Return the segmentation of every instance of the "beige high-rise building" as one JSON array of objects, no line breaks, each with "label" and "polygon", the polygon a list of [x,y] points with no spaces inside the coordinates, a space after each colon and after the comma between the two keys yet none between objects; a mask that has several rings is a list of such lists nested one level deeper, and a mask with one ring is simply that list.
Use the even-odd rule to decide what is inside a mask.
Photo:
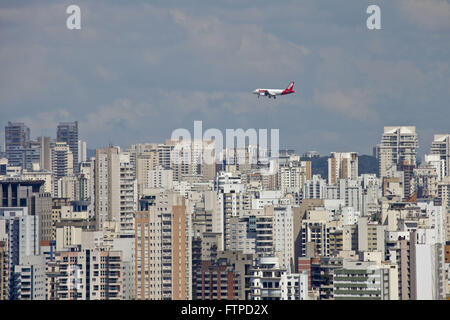
[{"label": "beige high-rise building", "polygon": [[187,209],[184,197],[176,193],[166,191],[141,200],[141,210],[136,213],[135,224],[135,281],[136,299],[143,300],[149,299],[154,300],[192,300],[191,253],[191,216]]},{"label": "beige high-rise building", "polygon": [[96,150],[95,175],[95,193],[96,229],[100,231],[103,230],[103,224],[107,221],[114,221],[118,223],[120,222],[120,166],[119,153],[120,151],[118,147],[109,147]]},{"label": "beige high-rise building", "polygon": [[398,300],[415,300],[417,295],[416,284],[416,277],[414,276],[416,272],[416,236],[415,232],[392,232],[392,235],[388,234],[386,237],[386,260],[398,266]]},{"label": "beige high-rise building", "polygon": [[358,175],[358,154],[355,152],[332,152],[331,156],[328,160],[328,184],[336,184],[338,179],[357,179]]},{"label": "beige high-rise building", "polygon": [[149,183],[148,182],[149,175],[149,171],[154,170],[159,167],[159,160],[158,145],[154,144],[147,144],[143,145],[135,145],[136,153],[136,175],[138,190],[138,194],[143,194],[144,189],[148,187]]},{"label": "beige high-rise building", "polygon": [[279,179],[280,188],[284,193],[288,189],[303,189],[304,185],[306,181],[311,179],[311,161],[292,161],[287,159],[285,164],[280,166],[278,175]]},{"label": "beige high-rise building", "polygon": [[134,214],[137,208],[137,187],[136,180],[134,176],[134,169],[131,163],[130,154],[126,152],[121,152],[119,147],[110,147],[96,150],[96,160],[95,167],[96,171],[95,178],[96,200],[96,227],[99,231],[103,230],[104,222],[113,222],[119,225],[120,234],[124,236],[132,236],[134,233]]},{"label": "beige high-rise building", "polygon": [[416,165],[416,157],[418,145],[418,137],[415,126],[397,126],[399,127],[386,126],[384,130],[379,148],[379,171],[380,177],[386,176],[386,172],[393,166],[403,165]]},{"label": "beige high-rise building", "polygon": [[38,137],[37,141],[40,145],[40,169],[50,171],[51,169],[51,141],[50,137]]}]

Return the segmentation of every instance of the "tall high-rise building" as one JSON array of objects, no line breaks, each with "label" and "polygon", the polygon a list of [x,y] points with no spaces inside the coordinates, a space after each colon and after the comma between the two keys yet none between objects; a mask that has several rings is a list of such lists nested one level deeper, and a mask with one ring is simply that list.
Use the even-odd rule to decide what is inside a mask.
[{"label": "tall high-rise building", "polygon": [[140,211],[136,212],[135,227],[135,268],[136,281],[135,285],[136,299],[143,300],[187,300],[192,299],[191,254],[191,216],[187,209],[184,197],[176,193],[168,191],[156,195],[146,201],[141,201]]},{"label": "tall high-rise building", "polygon": [[393,166],[398,166],[402,164],[416,166],[416,159],[418,144],[418,137],[415,126],[407,126],[391,127],[389,126],[384,128],[384,132],[381,139],[381,143],[379,147],[379,173],[380,177],[384,177],[389,169]]},{"label": "tall high-rise building", "polygon": [[338,179],[357,179],[358,175],[358,154],[355,152],[332,152],[331,156],[328,160],[328,184],[336,184]]},{"label": "tall high-rise building", "polygon": [[96,149],[95,176],[95,194],[96,226],[98,230],[103,230],[104,222],[116,222],[119,226],[121,236],[130,236],[134,234],[134,214],[137,208],[137,185],[134,173],[134,169],[130,161],[130,154],[126,152],[121,152],[119,147],[109,147],[102,149]]},{"label": "tall high-rise building", "polygon": [[40,169],[40,162],[41,158],[40,154],[40,150],[41,144],[37,141],[30,141],[28,147],[24,149],[23,150],[23,161],[22,168],[28,170],[36,170]]},{"label": "tall high-rise building", "polygon": [[5,126],[5,152],[8,159],[10,165],[15,166],[24,166],[24,150],[30,147],[30,129],[23,123],[14,123],[8,122],[8,126]]},{"label": "tall high-rise building", "polygon": [[79,172],[78,164],[79,160],[78,157],[79,153],[78,144],[79,141],[78,136],[78,122],[76,121],[74,122],[62,122],[58,124],[57,131],[57,142],[66,142],[70,149],[73,155],[73,162],[74,174]]},{"label": "tall high-rise building", "polygon": [[51,160],[52,142],[50,138],[51,137],[38,137],[38,139],[37,140],[40,146],[40,170],[44,170],[51,171]]},{"label": "tall high-rise building", "polygon": [[15,266],[23,263],[26,256],[35,255],[39,255],[39,216],[28,215],[28,208],[24,207],[8,208],[4,207],[0,209],[0,239],[6,239],[8,243],[7,247],[8,249],[9,287],[9,299],[13,299],[16,292],[16,282],[13,276],[15,270]]},{"label": "tall high-rise building", "polygon": [[51,162],[53,178],[53,194],[55,197],[58,193],[58,180],[66,176],[74,174],[73,168],[74,160],[73,154],[69,146],[66,142],[56,142],[52,150]]},{"label": "tall high-rise building", "polygon": [[134,169],[130,161],[130,154],[122,151],[119,155],[120,169],[120,233],[122,237],[133,237],[134,233],[134,215],[137,209],[138,196],[137,191],[137,182],[135,178]]},{"label": "tall high-rise building", "polygon": [[95,201],[96,223],[96,230],[103,230],[104,223],[108,221],[114,221],[120,224],[120,164],[119,155],[120,151],[118,147],[109,147],[96,150],[95,173]]},{"label": "tall high-rise building", "polygon": [[[136,148],[136,174],[138,189],[138,193],[142,194],[144,189],[149,187],[149,172],[158,168],[159,162],[158,148],[157,145],[145,144],[147,145],[137,145],[141,148]],[[169,168],[165,166],[164,170],[169,170]]]},{"label": "tall high-rise building", "polygon": [[84,162],[87,161],[87,144],[85,141],[79,140],[78,143],[78,163]]},{"label": "tall high-rise building", "polygon": [[436,134],[438,135],[434,135],[434,139],[431,145],[431,154],[438,155],[439,155],[441,160],[444,160],[444,172],[445,176],[450,176],[450,134]]},{"label": "tall high-rise building", "polygon": [[[280,265],[285,268],[290,272],[294,272],[294,247],[293,224],[293,215],[292,206],[288,205],[286,206],[277,206],[273,207],[273,238],[274,250],[275,254],[279,256]],[[272,207],[268,206],[267,209],[272,211]]]},{"label": "tall high-rise building", "polygon": [[95,193],[94,195],[95,190],[94,185],[95,181],[94,174],[95,161],[87,161],[80,164],[80,178],[79,176],[80,184],[80,200],[89,201],[93,204],[95,203]]}]

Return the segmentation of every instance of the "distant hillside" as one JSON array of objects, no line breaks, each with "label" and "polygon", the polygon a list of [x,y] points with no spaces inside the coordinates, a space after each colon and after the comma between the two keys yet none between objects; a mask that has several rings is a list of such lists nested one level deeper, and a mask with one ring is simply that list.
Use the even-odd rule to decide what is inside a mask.
[{"label": "distant hillside", "polygon": [[[368,155],[359,155],[358,158],[358,174],[377,174],[378,168],[378,163],[375,157]],[[309,159],[311,158],[302,158],[302,160],[311,161],[312,170],[312,174],[315,175],[320,174],[322,178],[327,179],[328,175],[328,160],[329,156],[322,157],[316,158]]]},{"label": "distant hillside", "polygon": [[376,158],[372,156],[368,155],[362,155],[358,157],[358,170],[359,174],[377,174],[378,172],[378,162]]},{"label": "distant hillside", "polygon": [[311,158],[303,158],[300,160],[311,161],[312,173],[314,175],[321,175],[321,177],[327,179],[328,175],[328,162],[329,156],[323,156],[325,157]]}]

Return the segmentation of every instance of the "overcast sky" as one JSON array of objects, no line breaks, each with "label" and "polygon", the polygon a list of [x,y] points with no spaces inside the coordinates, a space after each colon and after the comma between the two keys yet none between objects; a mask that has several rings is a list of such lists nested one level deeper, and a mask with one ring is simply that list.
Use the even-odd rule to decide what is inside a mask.
[{"label": "overcast sky", "polygon": [[[280,128],[280,147],[295,148],[299,153],[314,149],[326,154],[332,151],[356,151],[362,154],[371,154],[373,145],[379,142],[385,125],[416,125],[419,133],[420,154],[428,153],[433,134],[450,132],[450,4],[448,0],[346,0],[264,1],[260,0],[124,1],[3,1],[0,6],[0,121],[2,146],[6,121],[24,122],[31,128],[33,138],[42,135],[56,137],[56,122],[79,120],[80,138],[88,141],[88,148],[102,147],[111,143],[125,147],[133,143],[162,142],[177,128],[186,128],[193,132],[193,120],[203,120],[203,129],[252,128]],[[290,80],[295,80],[295,94],[274,99],[259,99],[250,92],[256,88],[285,88]],[[75,3],[81,7],[81,30],[67,30],[66,25],[66,7]],[[366,9],[371,3],[381,6],[381,30],[368,30],[366,26]]]}]

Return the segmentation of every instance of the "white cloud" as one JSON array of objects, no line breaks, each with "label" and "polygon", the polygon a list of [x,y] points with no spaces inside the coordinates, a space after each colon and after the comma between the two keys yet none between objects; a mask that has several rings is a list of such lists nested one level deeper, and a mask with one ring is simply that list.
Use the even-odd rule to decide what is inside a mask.
[{"label": "white cloud", "polygon": [[42,135],[55,137],[56,133],[56,127],[58,122],[73,121],[73,120],[69,111],[65,109],[61,108],[54,111],[46,112],[36,112],[33,114],[28,115],[17,118],[16,122],[22,122],[26,124],[30,129],[32,133],[32,136],[38,136]]},{"label": "white cloud", "polygon": [[338,113],[346,117],[363,121],[375,121],[378,117],[377,113],[370,106],[375,102],[372,94],[369,90],[353,89],[345,92],[340,90],[330,91],[323,91],[315,90],[314,95],[314,101],[318,106],[330,111]]},{"label": "white cloud", "polygon": [[171,13],[175,23],[185,28],[187,35],[187,40],[183,45],[190,48],[210,63],[242,72],[249,72],[269,74],[274,72],[288,74],[295,70],[296,73],[301,72],[304,57],[309,54],[309,50],[305,47],[289,41],[283,40],[273,34],[265,32],[261,26],[250,24],[237,24],[227,23],[214,16],[193,17],[178,9],[172,9]]},{"label": "white cloud", "polygon": [[101,65],[98,65],[94,70],[94,74],[101,79],[105,81],[108,81],[117,80],[117,76],[111,69]]},{"label": "white cloud", "polygon": [[399,8],[410,22],[415,26],[412,27],[422,27],[426,29],[433,30],[450,29],[450,2],[447,0],[401,0],[397,2]]}]

